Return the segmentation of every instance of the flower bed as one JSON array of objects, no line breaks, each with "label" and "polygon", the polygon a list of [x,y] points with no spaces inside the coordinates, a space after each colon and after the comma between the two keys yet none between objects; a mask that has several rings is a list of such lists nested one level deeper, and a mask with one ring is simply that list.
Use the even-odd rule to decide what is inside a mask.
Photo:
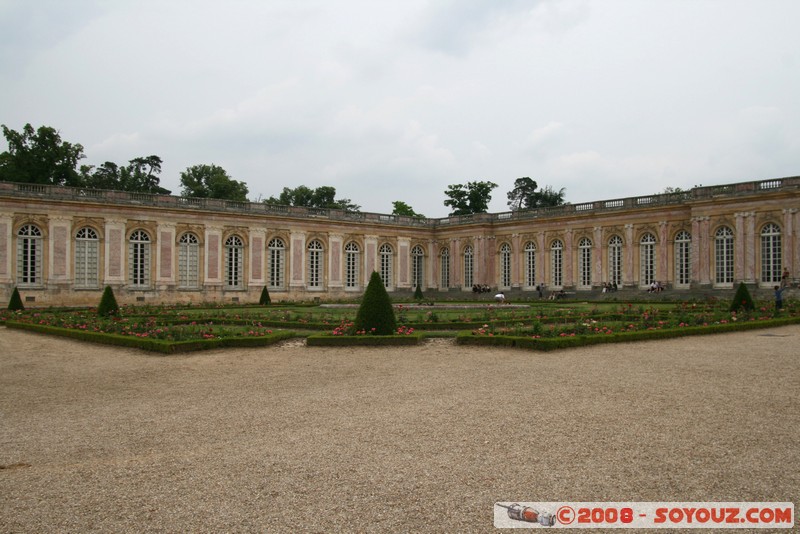
[{"label": "flower bed", "polygon": [[470,345],[512,347],[546,351],[599,344],[664,339],[694,335],[702,335],[767,328],[800,323],[800,317],[790,317],[759,320],[706,324],[702,326],[691,326],[684,324],[678,327],[645,329],[637,330],[633,328],[617,331],[606,330],[581,334],[562,332],[552,336],[532,335],[516,335],[512,333],[474,332],[462,332],[455,338],[458,345]]}]

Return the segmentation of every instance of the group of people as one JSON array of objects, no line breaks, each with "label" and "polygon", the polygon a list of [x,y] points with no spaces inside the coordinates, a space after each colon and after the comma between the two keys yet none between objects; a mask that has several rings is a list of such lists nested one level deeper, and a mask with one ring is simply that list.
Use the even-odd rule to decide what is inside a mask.
[{"label": "group of people", "polygon": [[612,292],[616,292],[618,290],[618,286],[616,282],[610,283],[603,282],[602,285],[602,293]]},{"label": "group of people", "polygon": [[491,288],[487,285],[481,285],[475,284],[477,285],[473,285],[472,289],[473,293],[487,293],[491,291]]}]

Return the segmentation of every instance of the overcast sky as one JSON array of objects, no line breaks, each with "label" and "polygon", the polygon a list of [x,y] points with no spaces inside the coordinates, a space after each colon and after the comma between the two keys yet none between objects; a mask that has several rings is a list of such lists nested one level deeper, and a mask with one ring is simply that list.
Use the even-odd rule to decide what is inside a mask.
[{"label": "overcast sky", "polygon": [[0,123],[19,131],[27,123],[56,127],[64,140],[84,145],[87,164],[124,163],[135,157],[156,154],[164,160],[161,184],[179,194],[179,173],[194,164],[215,163],[249,186],[251,200],[279,194],[283,187],[331,185],[366,211],[390,213],[393,200],[402,200],[429,217],[447,216],[444,192],[448,185],[486,179],[497,183],[489,210],[507,211],[507,194],[517,177],[529,176],[540,184],[566,189],[566,200],[574,203],[657,193],[669,186],[681,188],[800,175],[800,2],[793,0],[600,0],[408,0],[390,2],[377,0],[212,0],[0,0]]}]

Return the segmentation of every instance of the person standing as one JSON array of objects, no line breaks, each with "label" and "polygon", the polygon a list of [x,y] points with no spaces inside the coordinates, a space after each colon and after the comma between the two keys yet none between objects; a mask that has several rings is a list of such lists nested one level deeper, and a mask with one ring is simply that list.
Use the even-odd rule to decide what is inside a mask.
[{"label": "person standing", "polygon": [[777,286],[774,286],[775,302],[775,310],[776,314],[783,308],[782,296],[783,291],[787,288],[783,287]]}]

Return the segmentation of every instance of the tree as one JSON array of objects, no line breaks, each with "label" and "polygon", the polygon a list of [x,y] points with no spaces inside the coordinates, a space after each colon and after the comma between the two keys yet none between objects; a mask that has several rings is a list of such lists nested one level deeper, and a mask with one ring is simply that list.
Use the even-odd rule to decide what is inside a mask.
[{"label": "tree", "polygon": [[24,310],[24,305],[17,287],[15,287],[12,293],[7,309],[10,311],[20,311]]},{"label": "tree", "polygon": [[336,191],[334,187],[330,186],[322,186],[316,189],[312,189],[304,185],[293,188],[284,187],[278,198],[272,196],[262,202],[271,205],[278,205],[295,206],[315,208],[323,208],[340,209],[348,211],[356,211],[360,210],[360,206],[352,203],[351,199],[335,199]]},{"label": "tree", "polygon": [[400,201],[392,201],[393,208],[392,215],[406,216],[413,217],[419,217],[424,218],[424,215],[416,213],[413,208],[404,202]]},{"label": "tree", "polygon": [[563,188],[556,192],[550,185],[537,191],[538,183],[527,176],[515,180],[514,187],[507,195],[509,208],[513,211],[524,209],[532,209],[557,206],[564,204],[564,199],[565,189]]},{"label": "tree", "polygon": [[91,166],[81,166],[81,182],[84,187],[95,189],[103,189],[156,194],[170,194],[169,190],[159,186],[160,178],[156,175],[160,174],[162,161],[160,157],[153,155],[146,157],[141,157],[130,160],[127,166],[121,167],[114,163],[108,161],[97,167]]},{"label": "tree", "polygon": [[120,181],[122,185],[122,190],[130,192],[136,192],[156,194],[170,194],[170,191],[159,186],[160,180],[158,176],[160,174],[162,161],[161,158],[155,155],[152,156],[135,158],[129,161],[129,165],[121,170],[120,175]]},{"label": "tree", "polygon": [[264,286],[259,300],[259,305],[266,306],[264,305],[269,305],[271,304],[271,300],[269,292],[267,286]]},{"label": "tree", "polygon": [[396,331],[396,321],[391,301],[379,274],[373,271],[359,307],[354,324],[355,331],[362,331],[376,335],[393,335]]},{"label": "tree", "polygon": [[738,287],[731,304],[730,311],[751,311],[755,309],[755,306],[751,296],[745,284],[741,282]]},{"label": "tree", "polygon": [[244,182],[233,180],[221,166],[201,164],[190,167],[181,173],[182,197],[211,198],[247,202],[248,188]]},{"label": "tree", "polygon": [[6,125],[2,125],[3,134],[8,142],[8,150],[0,155],[0,181],[8,181],[39,184],[75,186],[80,185],[80,175],[77,170],[78,161],[84,158],[83,146],[62,141],[59,132],[52,127],[42,126],[35,130],[30,124],[26,124],[21,133],[10,129]]},{"label": "tree", "polygon": [[476,182],[468,182],[466,185],[460,184],[449,185],[444,194],[450,198],[444,201],[444,205],[452,209],[450,215],[465,215],[477,213],[484,213],[488,211],[488,205],[491,200],[491,191],[498,186],[494,183],[489,181],[478,181]]},{"label": "tree", "polygon": [[110,286],[106,286],[102,295],[101,300],[98,306],[97,312],[99,316],[104,316],[104,317],[116,315],[119,313],[119,307],[114,295],[112,288]]}]

